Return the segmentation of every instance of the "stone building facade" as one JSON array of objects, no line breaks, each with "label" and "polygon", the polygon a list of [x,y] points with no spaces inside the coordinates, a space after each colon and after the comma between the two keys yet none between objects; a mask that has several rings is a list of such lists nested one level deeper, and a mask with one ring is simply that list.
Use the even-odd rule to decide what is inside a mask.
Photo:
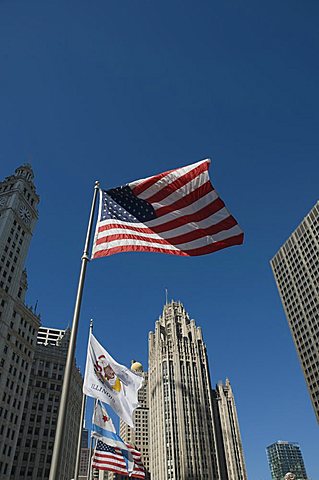
[{"label": "stone building facade", "polygon": [[230,480],[247,480],[247,475],[243,452],[242,443],[236,406],[234,397],[229,379],[227,379],[224,385],[221,381],[212,392],[213,399],[214,419],[217,441],[217,451],[221,473],[221,477]]},{"label": "stone building facade", "polygon": [[[70,334],[70,330],[64,331],[59,330],[62,334],[56,337],[55,344],[53,340],[48,343],[43,343],[42,335],[39,335],[39,342],[36,347],[23,415],[14,462],[14,473],[11,480],[48,480],[49,476],[57,422],[65,365]],[[74,471],[77,446],[82,397],[82,376],[74,363],[67,409],[68,413],[64,430],[59,480],[69,480],[73,477]],[[52,329],[41,327],[42,334],[46,329],[48,335]]]},{"label": "stone building facade", "polygon": [[39,200],[33,181],[34,177],[31,165],[23,165],[15,170],[15,174],[5,178],[0,184],[0,478],[9,478],[12,469],[22,418],[36,342],[36,338],[40,323],[40,319],[25,302],[25,297],[27,289],[27,274],[24,266],[33,232],[38,218],[37,207]]},{"label": "stone building facade", "polygon": [[[231,441],[234,431],[226,429],[222,433],[217,429],[215,418],[219,411],[212,393],[206,349],[201,330],[188,315],[181,303],[172,301],[164,306],[163,313],[155,325],[155,332],[149,333],[149,398],[150,420],[149,438],[150,444],[150,469],[152,477],[158,480],[229,480],[235,478],[230,474],[231,469],[228,458],[225,454],[229,448],[236,450],[231,454],[240,455],[242,448],[239,436]],[[244,465],[237,480],[246,478]]]}]

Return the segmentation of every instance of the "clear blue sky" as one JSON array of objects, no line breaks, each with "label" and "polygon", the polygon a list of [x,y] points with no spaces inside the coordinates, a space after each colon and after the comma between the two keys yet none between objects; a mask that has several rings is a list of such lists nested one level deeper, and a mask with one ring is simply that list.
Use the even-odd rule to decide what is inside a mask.
[{"label": "clear blue sky", "polygon": [[171,298],[182,300],[190,315],[202,328],[208,351],[213,384],[228,375],[235,391],[249,480],[270,480],[264,447],[277,440],[300,442],[309,478],[319,479],[318,448],[318,428],[268,261],[318,199],[319,154],[318,123],[319,102],[318,85],[319,5],[317,1],[210,1],[80,0],[76,2],[57,0],[53,2],[0,0],[0,154],[1,178],[12,173],[19,164],[28,161],[32,163],[40,196],[39,219],[28,259],[29,284],[28,303],[34,305],[37,300],[44,325],[63,328],[71,321],[82,251],[94,181],[98,178],[102,186],[110,187],[210,157],[212,182],[246,233],[245,245],[197,258],[183,258],[154,254],[122,254],[89,263],[78,339],[77,356],[80,367],[84,367],[88,325],[91,317],[95,319],[95,335],[118,360],[128,364],[133,357],[147,364],[147,337],[162,309],[167,287]]}]

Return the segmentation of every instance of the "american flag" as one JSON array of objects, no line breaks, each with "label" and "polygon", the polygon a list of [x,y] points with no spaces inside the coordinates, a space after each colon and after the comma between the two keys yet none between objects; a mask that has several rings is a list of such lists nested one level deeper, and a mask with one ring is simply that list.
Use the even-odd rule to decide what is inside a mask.
[{"label": "american flag", "polygon": [[92,467],[101,470],[107,470],[115,472],[121,474],[125,475],[128,473],[127,469],[127,465],[124,457],[121,450],[118,448],[112,447],[98,440],[97,444],[95,448],[92,460]]},{"label": "american flag", "polygon": [[207,254],[243,242],[243,233],[237,222],[227,209],[210,182],[208,171],[210,160],[206,159],[195,164],[169,171],[144,179],[132,182],[120,187],[108,190],[100,190],[100,204],[92,255],[92,259],[128,251],[145,251],[187,256],[193,256]]},{"label": "american flag", "polygon": [[132,455],[134,462],[134,467],[133,472],[131,472],[129,476],[133,478],[145,479],[145,470],[142,461],[140,452],[132,447],[131,445],[127,444]]},{"label": "american flag", "polygon": [[145,473],[141,458],[141,454],[129,444],[128,446],[134,461],[134,467],[132,472],[128,472],[127,465],[127,461],[123,455],[122,451],[116,447],[112,447],[103,442],[98,440],[92,459],[92,468],[99,470],[105,470],[114,472],[124,476],[128,476],[134,478],[145,479]]}]

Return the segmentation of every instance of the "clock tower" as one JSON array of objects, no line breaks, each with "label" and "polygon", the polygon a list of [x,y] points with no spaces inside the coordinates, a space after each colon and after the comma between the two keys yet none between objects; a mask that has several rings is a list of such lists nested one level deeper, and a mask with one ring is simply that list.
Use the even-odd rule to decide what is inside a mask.
[{"label": "clock tower", "polygon": [[27,287],[27,276],[25,268],[25,263],[33,232],[38,216],[37,207],[39,200],[33,181],[34,177],[30,164],[24,164],[16,169],[14,174],[4,179],[0,184],[0,478],[9,478],[14,472],[13,462],[23,410],[27,401],[26,395],[35,347],[37,332],[40,325],[40,319],[25,303],[25,298]]},{"label": "clock tower", "polygon": [[34,174],[30,165],[26,164],[16,169],[15,174],[6,178],[0,185],[0,251],[1,255],[0,262],[0,287],[15,298],[19,297],[23,302],[26,290],[26,275],[24,270],[24,266],[34,228],[38,217],[37,206],[39,199],[33,183]]}]

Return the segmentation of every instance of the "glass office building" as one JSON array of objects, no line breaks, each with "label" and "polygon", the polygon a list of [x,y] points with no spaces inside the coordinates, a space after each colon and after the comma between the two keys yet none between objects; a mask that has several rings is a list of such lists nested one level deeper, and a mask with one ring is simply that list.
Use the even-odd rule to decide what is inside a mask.
[{"label": "glass office building", "polygon": [[267,447],[267,453],[269,466],[272,480],[284,480],[285,475],[289,472],[295,474],[297,480],[307,480],[307,476],[300,448],[298,444],[285,441],[277,441],[277,442]]}]

